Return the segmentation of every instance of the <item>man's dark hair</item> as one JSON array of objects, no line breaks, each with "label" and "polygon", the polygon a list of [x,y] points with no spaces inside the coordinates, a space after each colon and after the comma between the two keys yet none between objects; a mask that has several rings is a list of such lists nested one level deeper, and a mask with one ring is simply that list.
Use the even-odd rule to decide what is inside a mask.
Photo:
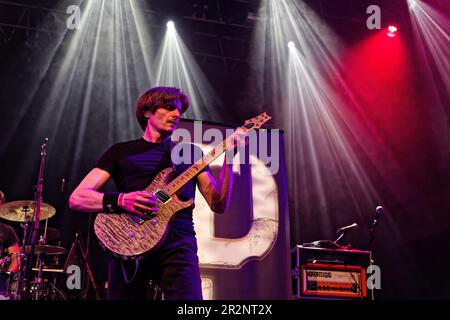
[{"label": "man's dark hair", "polygon": [[138,99],[136,109],[136,117],[142,129],[145,130],[147,123],[147,119],[144,114],[146,111],[150,111],[153,114],[158,107],[164,106],[169,104],[175,100],[180,100],[181,108],[181,113],[183,113],[188,109],[189,105],[189,100],[187,96],[179,89],[175,87],[154,87],[146,92]]}]

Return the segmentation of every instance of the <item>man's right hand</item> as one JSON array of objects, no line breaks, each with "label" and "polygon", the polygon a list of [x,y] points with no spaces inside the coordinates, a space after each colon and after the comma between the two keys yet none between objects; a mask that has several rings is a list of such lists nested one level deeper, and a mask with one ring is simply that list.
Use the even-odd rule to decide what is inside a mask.
[{"label": "man's right hand", "polygon": [[131,213],[143,218],[148,218],[150,213],[156,213],[158,210],[157,204],[157,200],[155,195],[149,192],[145,191],[137,191],[123,194],[123,199],[121,207]]}]

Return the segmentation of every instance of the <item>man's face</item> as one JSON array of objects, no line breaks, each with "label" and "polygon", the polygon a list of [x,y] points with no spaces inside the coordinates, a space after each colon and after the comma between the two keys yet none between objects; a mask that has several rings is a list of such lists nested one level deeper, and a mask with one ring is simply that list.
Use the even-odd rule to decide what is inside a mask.
[{"label": "man's face", "polygon": [[157,107],[157,108],[153,114],[148,112],[149,117],[148,126],[150,126],[157,131],[163,133],[167,133],[171,134],[177,127],[181,113],[181,102],[178,100],[172,100],[169,104],[162,106]]}]

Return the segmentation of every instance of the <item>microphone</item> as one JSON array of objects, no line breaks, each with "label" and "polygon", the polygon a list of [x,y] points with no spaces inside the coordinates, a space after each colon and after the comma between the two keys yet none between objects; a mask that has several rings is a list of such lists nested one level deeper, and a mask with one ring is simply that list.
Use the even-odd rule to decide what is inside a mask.
[{"label": "microphone", "polygon": [[378,222],[380,219],[382,215],[385,212],[383,207],[381,206],[377,206],[375,210],[376,212],[376,213],[373,219],[372,225],[370,231],[372,233],[373,233],[376,226],[377,226]]},{"label": "microphone", "polygon": [[378,222],[378,221],[381,217],[382,214],[384,214],[384,208],[381,206],[377,206],[375,210],[376,212],[374,219],[373,217],[373,221],[374,227]]},{"label": "microphone", "polygon": [[381,206],[377,206],[375,210],[376,210],[377,214],[380,215],[384,213],[384,208]]},{"label": "microphone", "polygon": [[351,229],[354,229],[358,227],[358,224],[357,223],[353,223],[353,224],[343,227],[337,230],[336,234],[339,234],[347,231]]},{"label": "microphone", "polygon": [[374,237],[375,230],[382,215],[385,212],[383,207],[381,206],[377,206],[375,209],[376,213],[373,219],[372,224],[369,231],[370,232],[369,247],[369,251],[371,248]]}]

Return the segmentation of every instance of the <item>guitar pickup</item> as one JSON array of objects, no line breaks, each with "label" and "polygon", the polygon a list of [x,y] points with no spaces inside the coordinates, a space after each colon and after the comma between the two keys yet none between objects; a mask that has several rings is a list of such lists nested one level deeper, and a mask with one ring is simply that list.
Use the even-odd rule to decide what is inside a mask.
[{"label": "guitar pickup", "polygon": [[129,216],[132,221],[139,224],[143,224],[147,219],[145,217],[145,219],[133,214],[129,214],[131,215]]},{"label": "guitar pickup", "polygon": [[159,189],[154,193],[159,201],[164,204],[171,200],[171,196],[167,194],[167,193],[160,189]]}]

